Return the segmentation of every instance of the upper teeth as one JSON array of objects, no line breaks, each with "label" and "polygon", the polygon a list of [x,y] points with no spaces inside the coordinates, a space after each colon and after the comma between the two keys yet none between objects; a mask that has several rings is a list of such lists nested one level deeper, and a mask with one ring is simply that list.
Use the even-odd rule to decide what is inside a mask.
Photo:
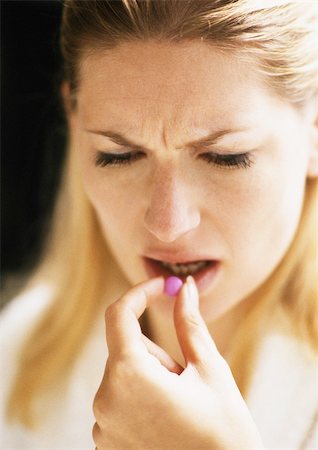
[{"label": "upper teeth", "polygon": [[161,264],[165,267],[172,271],[174,274],[179,275],[186,275],[190,273],[193,273],[198,271],[210,263],[207,261],[201,261],[196,263],[182,264],[174,264],[162,261]]}]

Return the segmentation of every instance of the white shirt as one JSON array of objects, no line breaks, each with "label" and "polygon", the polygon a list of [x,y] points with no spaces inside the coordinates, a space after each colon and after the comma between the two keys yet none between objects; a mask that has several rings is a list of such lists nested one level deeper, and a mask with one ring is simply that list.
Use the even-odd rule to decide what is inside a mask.
[{"label": "white shirt", "polygon": [[[92,411],[92,402],[101,381],[107,356],[104,323],[102,315],[96,324],[75,366],[66,388],[57,388],[49,402],[49,412],[41,428],[34,432],[30,431],[19,425],[13,425],[6,422],[4,409],[9,387],[17,367],[18,351],[31,326],[48,303],[51,290],[46,286],[39,286],[18,297],[9,304],[2,313],[0,324],[1,350],[1,371],[0,450],[22,450],[26,449],[39,450],[91,450],[96,448],[90,434],[95,421]],[[318,358],[307,352],[305,346],[296,340],[277,332],[268,334],[264,339],[258,357],[247,402],[249,409],[263,440],[266,450],[318,450]]]}]

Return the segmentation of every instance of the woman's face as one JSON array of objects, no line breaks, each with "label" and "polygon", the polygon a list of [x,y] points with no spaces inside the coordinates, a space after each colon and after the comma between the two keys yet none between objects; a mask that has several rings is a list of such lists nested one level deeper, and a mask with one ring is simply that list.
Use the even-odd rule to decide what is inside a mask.
[{"label": "woman's face", "polygon": [[[76,142],[81,172],[86,192],[97,214],[106,240],[125,277],[133,285],[158,273],[170,273],[153,259],[170,263],[185,263],[204,260],[210,262],[195,275],[199,285],[202,314],[208,322],[228,311],[261,284],[277,266],[292,241],[301,213],[306,177],[312,168],[314,119],[309,110],[301,113],[272,93],[257,73],[257,67],[230,54],[223,54],[204,43],[170,44],[150,42],[125,43],[112,50],[96,53],[85,58],[82,63],[77,108],[71,115],[70,122]],[[163,315],[171,312],[173,302],[163,297],[156,306]],[[188,269],[193,272],[201,266],[193,266]]]}]

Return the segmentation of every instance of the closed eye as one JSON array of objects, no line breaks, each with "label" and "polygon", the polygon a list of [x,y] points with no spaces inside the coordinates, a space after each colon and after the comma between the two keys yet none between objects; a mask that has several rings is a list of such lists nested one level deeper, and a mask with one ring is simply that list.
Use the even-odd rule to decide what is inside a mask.
[{"label": "closed eye", "polygon": [[96,156],[95,165],[100,167],[122,165],[129,165],[146,155],[141,152],[129,152],[118,154],[111,153],[107,153],[99,151]]},{"label": "closed eye", "polygon": [[[208,152],[199,155],[199,158],[205,161],[209,164],[224,168],[249,168],[253,163],[249,152],[237,154],[223,154]],[[95,163],[96,166],[104,167],[109,166],[117,166],[130,165],[146,156],[144,152],[138,151],[122,153],[107,153],[99,151],[96,156]]]},{"label": "closed eye", "polygon": [[204,153],[199,156],[210,164],[214,164],[214,165],[226,168],[249,168],[253,163],[249,152],[237,154],[219,154],[210,152],[208,153]]}]

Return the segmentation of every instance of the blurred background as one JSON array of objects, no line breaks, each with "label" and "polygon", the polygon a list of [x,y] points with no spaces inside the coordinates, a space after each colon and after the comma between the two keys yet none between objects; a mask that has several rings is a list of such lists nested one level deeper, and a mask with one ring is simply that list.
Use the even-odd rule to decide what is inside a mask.
[{"label": "blurred background", "polygon": [[29,1],[1,0],[1,104],[2,108],[1,123],[1,307],[17,292],[27,276],[38,261],[42,242],[50,217],[53,201],[60,176],[65,144],[65,126],[58,94],[58,85],[61,78],[60,59],[58,44],[58,32],[63,2],[49,0]]}]

